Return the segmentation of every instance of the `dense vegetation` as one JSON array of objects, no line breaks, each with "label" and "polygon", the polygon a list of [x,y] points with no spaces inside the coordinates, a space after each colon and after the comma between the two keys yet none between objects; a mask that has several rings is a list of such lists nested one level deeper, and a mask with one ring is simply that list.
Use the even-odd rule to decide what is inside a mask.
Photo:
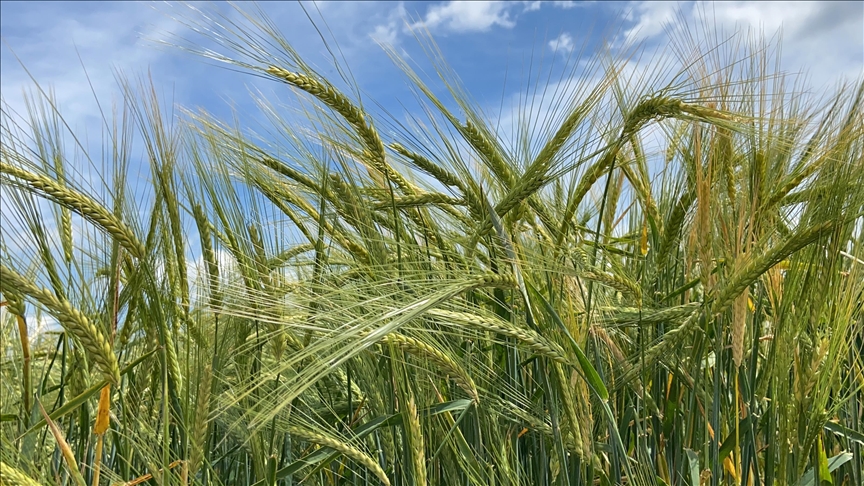
[{"label": "dense vegetation", "polygon": [[[769,48],[736,41],[707,46],[697,33],[670,39],[680,60],[647,73],[611,56],[569,62],[559,82],[527,88],[512,126],[499,126],[475,107],[426,38],[420,38],[451,97],[445,100],[394,52],[424,110],[396,118],[372,113],[351,84],[343,90],[310,69],[265,18],[248,16],[242,24],[216,17],[186,20],[221,44],[226,54],[199,52],[278,83],[297,94],[292,109],[259,99],[271,131],[262,137],[198,111],[175,118],[148,84],[121,81],[123,100],[106,120],[103,153],[87,155],[45,92],[27,99],[29,119],[18,118],[4,102],[2,116],[0,292],[3,300],[0,470],[3,484],[480,485],[770,485],[863,484],[864,218],[864,79],[816,97],[777,73]],[[139,144],[150,179],[129,178],[138,163]],[[60,325],[28,335],[48,315]]]}]

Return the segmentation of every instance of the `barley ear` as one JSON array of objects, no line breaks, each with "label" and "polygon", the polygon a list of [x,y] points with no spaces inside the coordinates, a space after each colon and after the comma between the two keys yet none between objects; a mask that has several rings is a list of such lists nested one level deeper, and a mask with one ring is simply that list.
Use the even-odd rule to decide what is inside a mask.
[{"label": "barley ear", "polygon": [[399,187],[403,192],[410,194],[414,192],[413,186],[397,172],[396,172],[386,163],[384,146],[377,132],[367,120],[363,112],[333,86],[301,73],[296,73],[271,65],[265,72],[312,95],[342,116],[355,130],[362,141],[372,167]]},{"label": "barley ear", "polygon": [[511,166],[504,158],[500,151],[477,125],[468,120],[464,126],[458,127],[463,136],[487,164],[494,174],[503,184],[507,189],[512,188],[516,181],[516,175],[513,174]]},{"label": "barley ear", "polygon": [[20,470],[0,460],[0,478],[2,478],[2,484],[12,486],[39,486],[39,483]]},{"label": "barley ear", "polygon": [[207,281],[210,297],[209,303],[214,313],[218,313],[222,305],[222,295],[219,283],[219,267],[216,261],[212,237],[211,224],[207,219],[201,206],[193,203],[192,209],[194,220],[198,229],[202,251],[202,256],[206,267]]},{"label": "barley ear", "polygon": [[427,486],[427,474],[425,460],[425,449],[421,423],[417,408],[413,396],[408,401],[405,413],[408,427],[408,434],[411,456],[414,468],[414,484],[417,486]]},{"label": "barley ear", "polygon": [[101,227],[114,238],[135,257],[139,259],[143,258],[145,250],[143,245],[128,226],[103,206],[88,196],[77,191],[72,190],[49,178],[42,175],[32,173],[4,162],[0,162],[0,172],[21,180],[28,189],[77,213],[89,221]]},{"label": "barley ear", "polygon": [[193,477],[202,465],[205,452],[208,428],[208,419],[210,411],[210,400],[212,384],[212,369],[211,365],[207,365],[203,370],[196,403],[195,421],[193,427],[191,440],[190,473]]},{"label": "barley ear", "polygon": [[120,383],[120,372],[116,357],[111,346],[101,330],[95,325],[82,313],[71,305],[68,301],[57,296],[47,289],[40,289],[26,279],[21,275],[7,266],[0,264],[0,290],[6,295],[9,291],[28,295],[38,301],[50,311],[67,331],[78,340],[92,358],[108,381],[116,385]]},{"label": "barley ear", "polygon": [[371,457],[357,448],[328,436],[303,428],[291,425],[288,429],[290,434],[304,440],[324,447],[328,447],[363,466],[370,470],[379,480],[387,486],[392,485],[385,472],[378,463]]},{"label": "barley ear", "polygon": [[459,387],[465,391],[472,399],[475,403],[479,403],[479,395],[475,384],[470,375],[466,372],[451,358],[439,350],[419,340],[397,333],[386,334],[381,340],[382,344],[391,344],[407,352],[416,356],[426,358],[441,367],[445,373],[449,374]]},{"label": "barley ear", "polygon": [[484,332],[493,332],[514,339],[531,349],[534,353],[548,358],[557,363],[564,364],[572,364],[560,346],[533,330],[517,326],[501,319],[487,318],[473,314],[457,312],[440,309],[430,309],[427,314],[451,325],[468,326]]},{"label": "barley ear", "polygon": [[733,360],[736,367],[740,367],[743,357],[744,340],[746,328],[747,308],[749,297],[749,286],[742,294],[737,297],[733,303],[733,307],[732,327],[731,331],[732,339],[732,350]]}]

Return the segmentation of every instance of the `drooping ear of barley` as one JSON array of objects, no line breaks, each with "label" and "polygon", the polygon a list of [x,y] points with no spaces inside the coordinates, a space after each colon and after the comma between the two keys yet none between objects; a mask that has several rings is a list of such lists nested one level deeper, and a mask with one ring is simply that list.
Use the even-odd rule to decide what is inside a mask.
[{"label": "drooping ear of barley", "polygon": [[815,225],[799,229],[790,235],[785,241],[765,250],[759,255],[750,254],[750,257],[740,270],[736,271],[719,293],[713,305],[713,312],[719,312],[724,309],[753,282],[760,276],[786,258],[829,232],[841,222],[837,221],[826,221]]},{"label": "drooping ear of barley", "polygon": [[207,219],[202,208],[199,204],[193,204],[192,208],[193,216],[195,222],[198,230],[201,243],[202,255],[205,265],[207,287],[209,291],[209,303],[214,312],[218,313],[222,303],[222,293],[219,280],[220,276],[220,272],[213,248],[213,244],[212,233],[210,229],[210,223]]},{"label": "drooping ear of barley", "polygon": [[47,289],[40,289],[21,275],[4,264],[0,263],[0,292],[5,293],[9,291],[29,296],[50,310],[64,328],[79,341],[92,359],[99,367],[105,378],[115,385],[119,385],[120,379],[120,372],[116,357],[109,342],[101,330],[96,326],[82,313],[71,305],[67,300],[59,298]]},{"label": "drooping ear of barley", "polygon": [[10,486],[39,486],[39,483],[26,474],[22,471],[0,460],[0,476],[3,480],[3,484],[7,484]]},{"label": "drooping ear of barley", "polygon": [[355,461],[368,469],[383,483],[387,486],[391,484],[390,480],[385,472],[375,460],[360,450],[350,445],[338,440],[320,433],[296,426],[291,426],[287,429],[291,435],[303,440],[326,447],[333,449],[346,457]]},{"label": "drooping ear of barley", "polygon": [[2,293],[6,299],[5,303],[9,313],[15,316],[23,361],[22,366],[22,402],[24,410],[29,411],[32,399],[31,368],[30,338],[27,326],[26,315],[26,304],[22,296],[10,290],[7,290]]},{"label": "drooping ear of barley", "polygon": [[570,381],[566,376],[561,365],[557,363],[553,365],[554,377],[559,384],[562,401],[562,407],[565,413],[571,434],[571,438],[578,454],[586,461],[590,461],[591,453],[587,446],[583,441],[584,436],[582,428],[589,424],[582,424],[582,418],[577,412],[575,399]]},{"label": "drooping ear of barley", "polygon": [[525,345],[534,352],[562,364],[570,363],[569,359],[559,345],[548,340],[534,330],[518,327],[499,319],[487,318],[475,314],[438,309],[428,310],[428,315],[438,318],[445,324],[469,326],[481,331],[489,331],[515,339]]},{"label": "drooping ear of barley", "polygon": [[101,227],[113,237],[136,258],[141,259],[145,253],[143,245],[128,226],[123,222],[117,219],[114,214],[85,194],[69,189],[45,176],[35,174],[5,162],[0,162],[0,173],[7,174],[23,182],[23,184],[37,194],[47,198],[77,213],[86,219]]},{"label": "drooping ear of barley", "polygon": [[479,127],[469,119],[464,125],[458,127],[460,131],[467,141],[490,168],[495,176],[501,181],[506,188],[512,188],[517,179],[516,175],[513,173],[512,166],[505,161],[499,149]]},{"label": "drooping ear of barley", "polygon": [[380,342],[383,344],[391,344],[409,353],[419,357],[428,359],[442,368],[445,373],[449,374],[459,387],[469,395],[475,403],[479,403],[479,394],[472,378],[451,358],[439,350],[417,339],[397,333],[392,333],[384,336]]},{"label": "drooping ear of barley", "polygon": [[363,142],[369,157],[370,165],[387,179],[393,181],[406,195],[414,192],[412,185],[399,174],[392,169],[387,163],[383,144],[376,130],[367,122],[366,117],[360,109],[334,87],[304,74],[292,72],[275,66],[271,66],[265,71],[269,74],[312,95],[344,117],[347,122],[355,129]]}]

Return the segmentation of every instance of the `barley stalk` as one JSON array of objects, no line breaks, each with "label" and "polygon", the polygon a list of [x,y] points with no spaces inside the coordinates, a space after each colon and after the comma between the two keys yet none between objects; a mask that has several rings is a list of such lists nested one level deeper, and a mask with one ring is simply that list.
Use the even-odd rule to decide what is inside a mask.
[{"label": "barley stalk", "polygon": [[27,187],[55,202],[74,211],[86,219],[100,226],[112,236],[134,256],[139,259],[143,258],[145,252],[144,247],[129,227],[104,207],[88,196],[76,191],[68,189],[57,182],[39,174],[34,174],[4,162],[0,162],[0,172],[10,175],[24,182]]}]

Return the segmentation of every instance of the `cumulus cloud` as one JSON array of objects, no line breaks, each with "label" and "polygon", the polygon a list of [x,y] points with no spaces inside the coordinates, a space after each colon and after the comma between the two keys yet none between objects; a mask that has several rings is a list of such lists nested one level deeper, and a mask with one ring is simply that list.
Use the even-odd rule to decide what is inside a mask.
[{"label": "cumulus cloud", "polygon": [[552,6],[559,8],[568,9],[584,6],[588,4],[595,3],[591,1],[584,1],[578,2],[571,0],[567,0],[565,1],[555,1],[551,2]]},{"label": "cumulus cloud", "polygon": [[722,2],[710,5],[689,3],[642,1],[632,3],[632,9],[625,18],[634,24],[623,34],[628,41],[654,40],[662,37],[664,28],[674,31],[690,29],[694,26],[709,26],[726,37],[736,34],[760,34],[769,39],[778,33],[782,33],[782,62],[785,70],[795,72],[806,70],[810,75],[813,87],[820,89],[832,84],[839,78],[854,79],[860,77],[864,69],[864,4],[857,2],[746,2],[742,1]]},{"label": "cumulus cloud", "polygon": [[552,40],[548,43],[549,48],[554,52],[560,53],[566,55],[573,51],[575,46],[571,35],[565,32],[560,35],[556,38]]},{"label": "cumulus cloud", "polygon": [[406,11],[403,3],[401,1],[388,15],[387,20],[384,24],[380,24],[375,27],[371,35],[372,39],[377,42],[384,44],[389,44],[394,45],[398,43],[400,33],[405,24],[404,20],[406,16]]},{"label": "cumulus cloud", "polygon": [[413,24],[412,28],[427,28],[431,30],[444,30],[454,32],[484,32],[495,26],[510,28],[516,25],[509,12],[513,5],[503,1],[482,1],[472,2],[450,1],[445,3],[431,6],[422,20]]},{"label": "cumulus cloud", "polygon": [[530,12],[535,12],[545,7],[568,9],[584,6],[594,2],[556,1],[449,1],[434,4],[416,21],[410,22],[407,27],[401,27],[406,12],[402,2],[394,9],[386,22],[375,26],[371,34],[374,40],[393,44],[397,43],[400,34],[419,28],[441,33],[461,33],[486,32],[496,27],[509,29],[515,27],[521,15]]}]

